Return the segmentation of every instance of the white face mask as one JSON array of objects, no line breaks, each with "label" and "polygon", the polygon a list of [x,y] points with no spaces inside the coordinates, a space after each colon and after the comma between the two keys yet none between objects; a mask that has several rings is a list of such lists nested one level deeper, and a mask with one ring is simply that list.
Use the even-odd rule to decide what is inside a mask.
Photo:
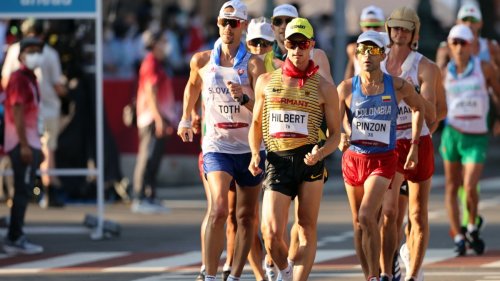
[{"label": "white face mask", "polygon": [[31,54],[26,54],[24,63],[26,67],[32,70],[40,66],[41,64],[42,57],[40,53],[29,53]]}]

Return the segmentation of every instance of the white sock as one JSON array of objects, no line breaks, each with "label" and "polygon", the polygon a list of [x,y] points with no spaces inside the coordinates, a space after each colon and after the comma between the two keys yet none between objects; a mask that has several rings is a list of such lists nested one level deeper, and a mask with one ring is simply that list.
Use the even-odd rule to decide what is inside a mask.
[{"label": "white sock", "polygon": [[206,275],[205,276],[205,281],[216,281],[216,276]]},{"label": "white sock", "polygon": [[238,277],[234,277],[233,275],[229,275],[228,279],[226,280],[229,281],[238,281],[241,279]]},{"label": "white sock", "polygon": [[282,278],[283,281],[292,281],[293,279],[293,266],[290,264],[289,263],[286,269],[280,271]]},{"label": "white sock", "polygon": [[385,273],[380,274],[380,277],[384,277],[385,276],[389,278],[391,281],[393,278],[393,276]]},{"label": "white sock", "polygon": [[200,268],[200,272],[206,271],[205,270],[205,266],[203,263],[202,266]]},{"label": "white sock", "polygon": [[467,226],[467,229],[469,233],[470,233],[477,230],[477,226],[474,224],[470,224],[470,222]]},{"label": "white sock", "polygon": [[270,264],[265,263],[264,267],[265,269],[266,274],[268,278],[268,280],[272,281],[273,279],[277,277],[276,275],[275,277],[274,271],[275,267],[274,264],[268,265]]},{"label": "white sock", "polygon": [[223,269],[223,271],[230,271],[231,270],[231,266],[226,264],[224,264]]},{"label": "white sock", "polygon": [[461,241],[462,240],[464,240],[464,236],[461,234],[456,234],[454,238],[454,242],[457,243]]},{"label": "white sock", "polygon": [[405,281],[413,280],[417,280],[417,278],[413,276],[406,276],[405,279]]}]

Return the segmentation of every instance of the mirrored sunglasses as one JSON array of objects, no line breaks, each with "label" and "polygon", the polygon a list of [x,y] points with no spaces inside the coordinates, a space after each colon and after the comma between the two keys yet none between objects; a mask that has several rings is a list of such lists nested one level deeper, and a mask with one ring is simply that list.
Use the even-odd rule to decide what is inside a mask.
[{"label": "mirrored sunglasses", "polygon": [[359,44],[356,49],[356,55],[362,54],[365,55],[365,54],[372,55],[380,55],[384,53],[384,48],[382,48],[374,46],[369,45]]},{"label": "mirrored sunglasses", "polygon": [[277,17],[272,19],[272,24],[275,26],[281,26],[285,21],[285,25],[289,23],[289,22],[293,20],[294,19],[290,17],[286,18],[281,18]]},{"label": "mirrored sunglasses", "polygon": [[262,38],[256,38],[251,40],[247,43],[251,46],[256,47],[264,47],[262,48],[268,47],[272,45],[272,42],[266,40]]},{"label": "mirrored sunglasses", "polygon": [[240,27],[242,21],[237,19],[231,19],[223,18],[219,18],[217,22],[217,24],[223,27],[225,27],[228,25],[232,28],[236,28]]},{"label": "mirrored sunglasses", "polygon": [[298,46],[300,50],[305,50],[309,48],[311,44],[311,40],[295,41],[290,40],[286,39],[284,43],[285,43],[285,47],[288,49],[295,50]]}]

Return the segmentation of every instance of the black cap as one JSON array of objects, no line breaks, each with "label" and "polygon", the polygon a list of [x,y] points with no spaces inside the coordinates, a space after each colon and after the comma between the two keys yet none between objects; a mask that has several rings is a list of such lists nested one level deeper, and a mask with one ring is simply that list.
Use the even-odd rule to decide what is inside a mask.
[{"label": "black cap", "polygon": [[36,46],[40,47],[40,49],[42,49],[44,44],[43,41],[36,37],[24,37],[20,42],[20,53],[22,53],[27,47]]}]

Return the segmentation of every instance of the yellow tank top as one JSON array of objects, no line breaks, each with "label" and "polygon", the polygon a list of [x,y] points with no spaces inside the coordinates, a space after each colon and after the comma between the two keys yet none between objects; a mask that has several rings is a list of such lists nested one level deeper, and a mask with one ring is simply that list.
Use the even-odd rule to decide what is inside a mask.
[{"label": "yellow tank top", "polygon": [[264,57],[264,63],[266,71],[267,72],[271,72],[275,70],[274,64],[273,63],[274,53],[275,52],[271,51],[267,53],[266,53]]},{"label": "yellow tank top", "polygon": [[301,146],[311,144],[317,144],[319,140],[318,132],[323,119],[323,112],[320,106],[318,90],[320,78],[320,74],[316,74],[307,80],[303,88],[283,86],[282,79],[282,69],[280,68],[273,72],[270,81],[264,90],[265,96],[263,114],[263,132],[264,142],[268,151],[284,151],[294,149]]}]

